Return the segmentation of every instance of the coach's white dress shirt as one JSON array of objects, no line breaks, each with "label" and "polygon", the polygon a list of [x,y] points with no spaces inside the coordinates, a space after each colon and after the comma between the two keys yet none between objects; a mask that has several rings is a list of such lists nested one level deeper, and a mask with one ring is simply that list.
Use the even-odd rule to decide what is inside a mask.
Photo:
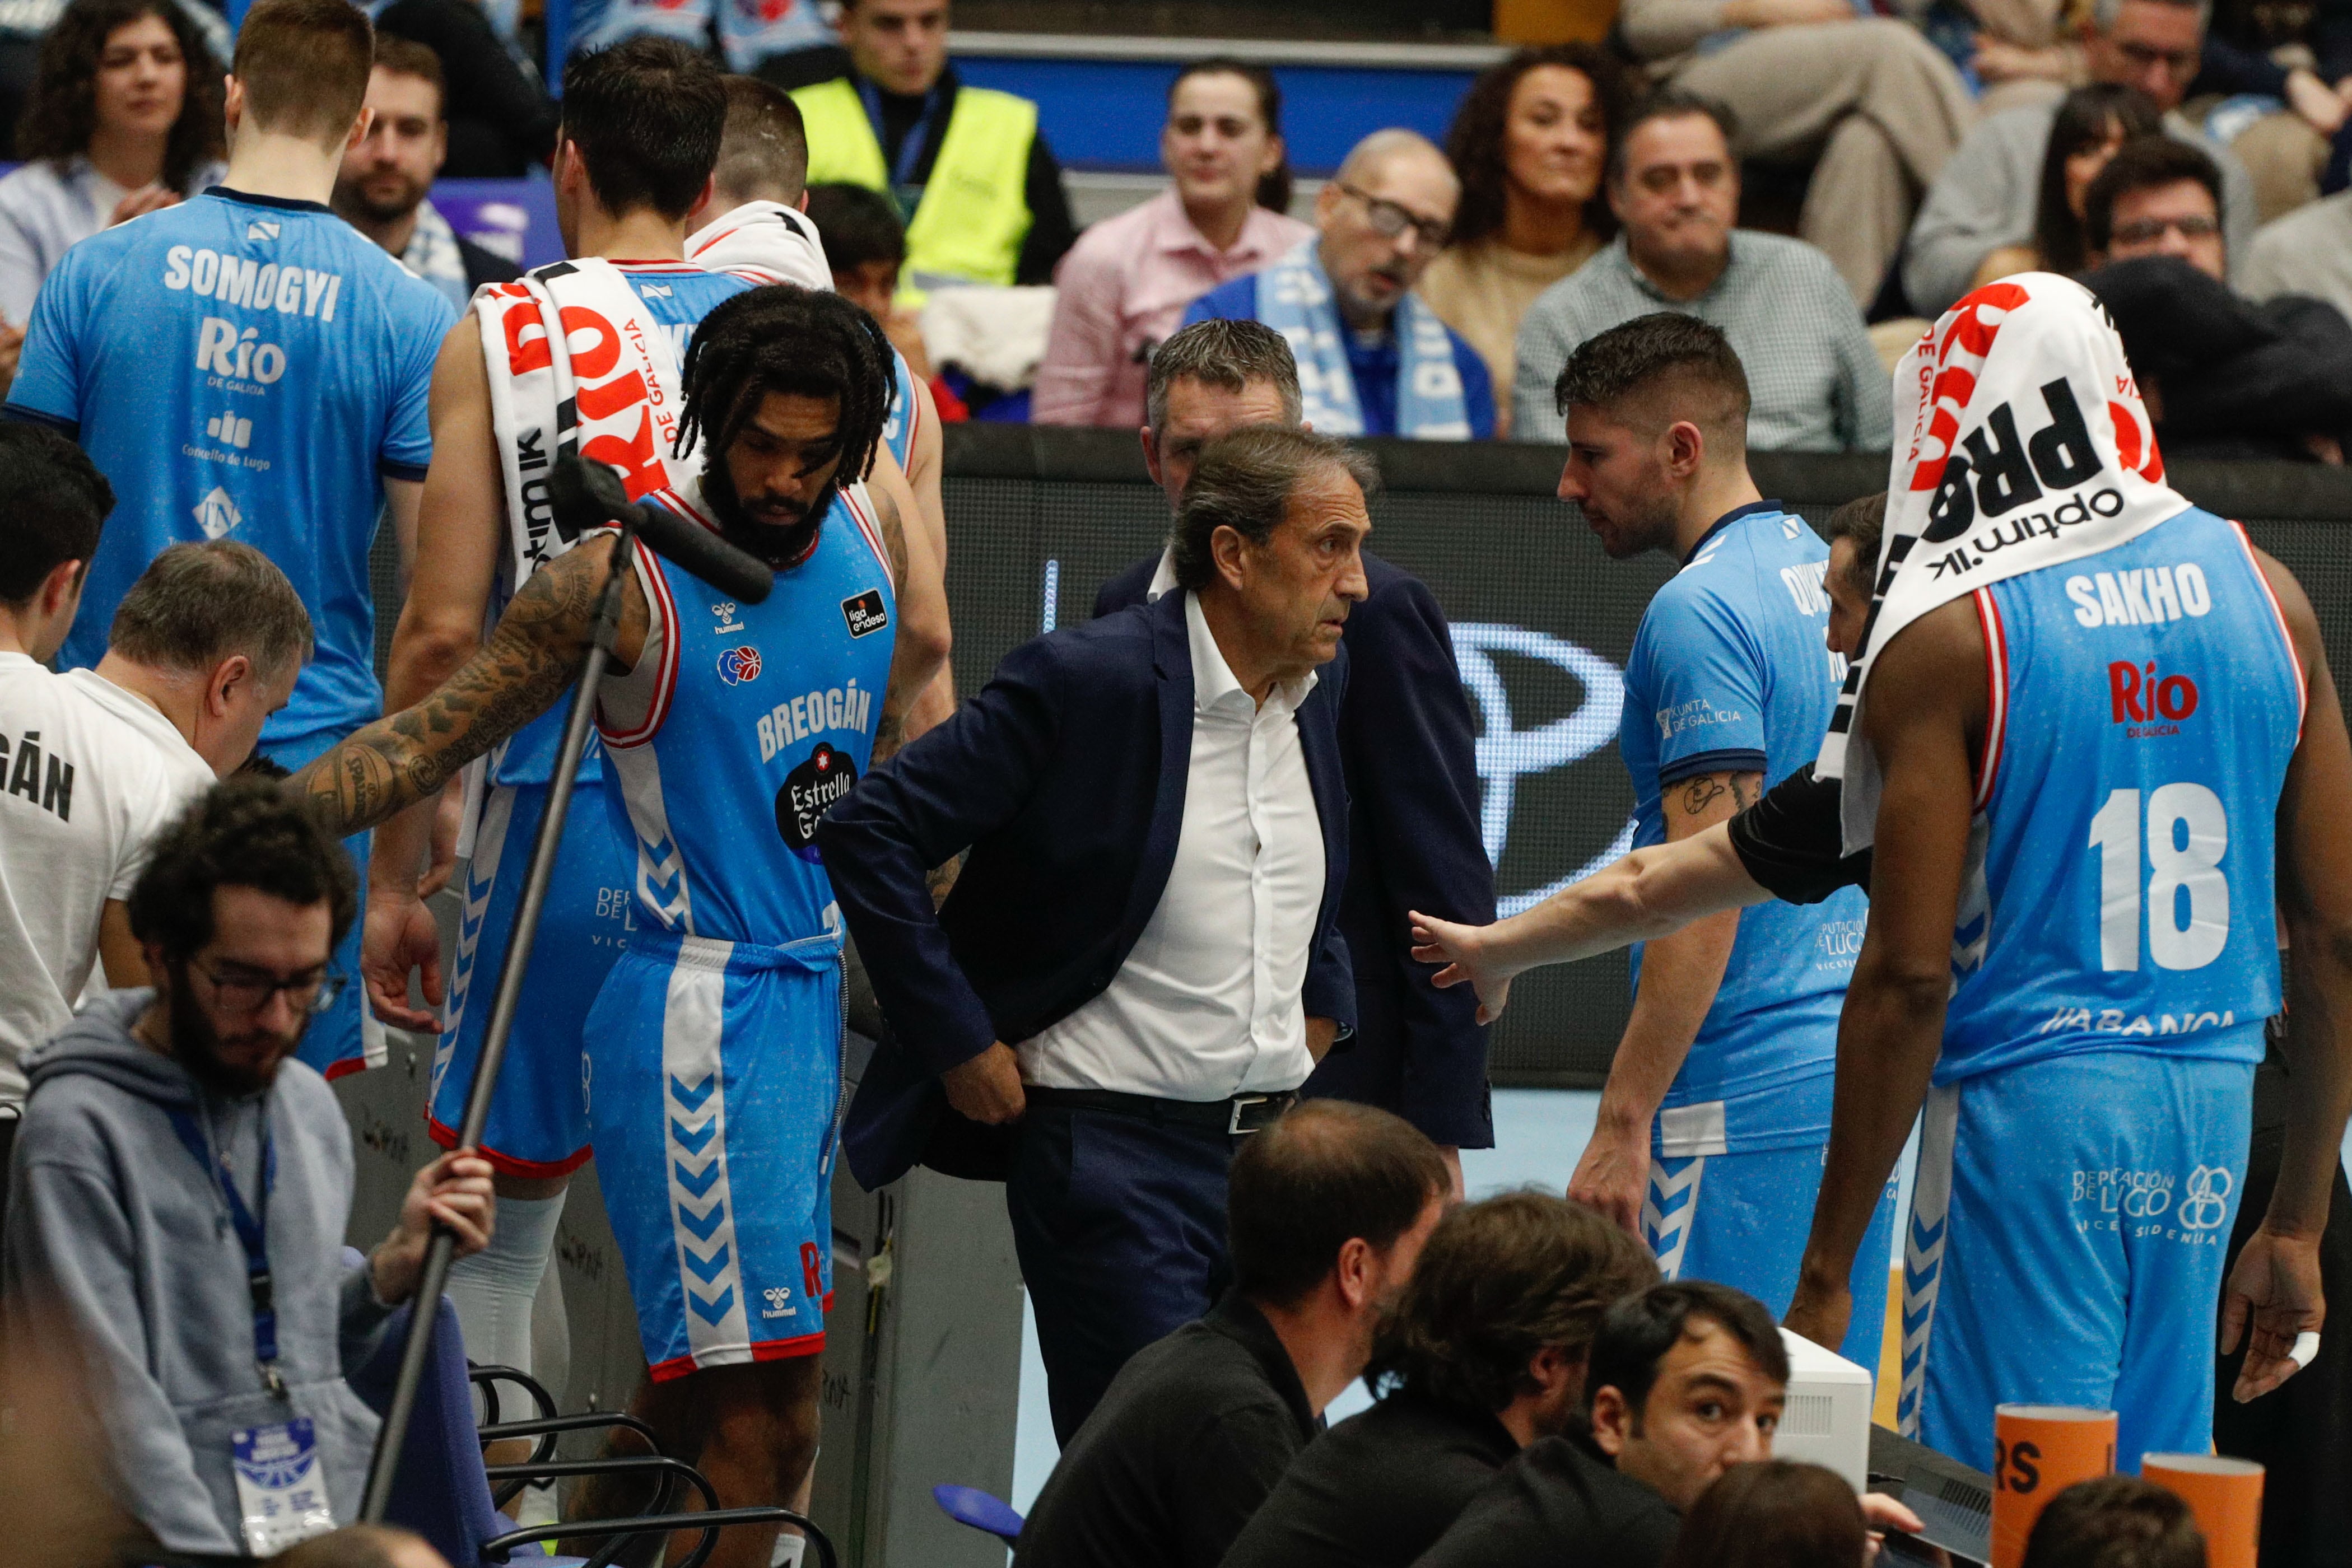
[{"label": "coach's white dress shirt", "polygon": [[1187,591],[1184,607],[1195,688],[1193,727],[1182,818],[1175,861],[1159,904],[1122,967],[1103,992],[1016,1050],[1025,1082],[1044,1087],[1101,1090],[1195,1102],[1297,1088],[1315,1065],[1306,1044],[1302,987],[1326,877],[1323,837],[1295,716],[1318,677],[1276,684],[1261,706],[1240,686],[1216,645],[1194,595]]}]

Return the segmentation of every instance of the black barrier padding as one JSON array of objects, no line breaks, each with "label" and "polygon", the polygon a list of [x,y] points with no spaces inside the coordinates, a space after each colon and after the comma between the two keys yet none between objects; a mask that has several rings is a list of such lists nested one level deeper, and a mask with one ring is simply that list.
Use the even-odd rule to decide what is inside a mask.
[{"label": "black barrier padding", "polygon": [[[1604,687],[1622,666],[1643,608],[1672,566],[1662,557],[1609,562],[1573,508],[1555,500],[1560,447],[1366,442],[1381,467],[1387,492],[1374,502],[1373,550],[1427,581],[1452,622],[1482,730],[1481,760],[1489,841],[1500,840],[1497,888],[1507,908],[1608,855],[1626,824],[1633,795],[1613,740],[1619,714],[1573,672],[1584,657],[1605,661]],[[1045,624],[1050,562],[1055,624],[1085,621],[1105,580],[1161,548],[1168,513],[1130,433],[974,424],[948,427],[945,497],[950,532],[949,586],[959,690],[975,692],[1002,656]],[[2294,571],[2315,605],[2333,668],[2352,664],[2352,472],[2282,465],[2182,465],[2173,482],[2202,506],[2245,521],[2253,538]],[[1601,1082],[1630,1009],[1626,961],[1621,953],[1524,976],[1492,1038],[1492,1075],[1499,1085],[1591,1086]],[[1751,465],[1761,487],[1819,527],[1834,507],[1885,482],[1883,456],[1756,454]],[[388,528],[374,556],[380,662],[397,612]]]}]

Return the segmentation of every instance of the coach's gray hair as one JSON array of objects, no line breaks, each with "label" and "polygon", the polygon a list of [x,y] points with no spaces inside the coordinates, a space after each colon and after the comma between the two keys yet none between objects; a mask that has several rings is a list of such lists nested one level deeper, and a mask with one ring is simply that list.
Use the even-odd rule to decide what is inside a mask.
[{"label": "coach's gray hair", "polygon": [[1224,391],[1240,392],[1252,382],[1270,382],[1280,396],[1287,423],[1296,425],[1303,415],[1296,361],[1287,341],[1276,330],[1255,320],[1212,319],[1189,326],[1160,343],[1150,358],[1147,379],[1148,423],[1155,434],[1164,427],[1168,389],[1174,381],[1185,377]]},{"label": "coach's gray hair", "polygon": [[[2123,0],[2093,0],[2092,19],[2096,29],[2103,36],[2111,35],[2119,22]],[[2200,33],[2210,24],[2211,0],[2150,0],[2150,3],[2173,5],[2194,9],[2197,13]]]},{"label": "coach's gray hair", "polygon": [[232,655],[244,654],[261,676],[271,676],[308,661],[313,650],[313,626],[303,602],[286,575],[258,550],[236,540],[176,543],[158,555],[126,594],[110,626],[109,650],[140,664],[180,672],[208,673]]},{"label": "coach's gray hair", "polygon": [[1177,510],[1171,538],[1173,572],[1179,586],[1197,591],[1217,575],[1210,541],[1218,527],[1230,527],[1252,544],[1264,544],[1285,517],[1291,495],[1307,478],[1335,468],[1349,476],[1368,497],[1378,486],[1378,468],[1361,453],[1335,438],[1274,425],[1254,425],[1234,431],[1206,443]]}]

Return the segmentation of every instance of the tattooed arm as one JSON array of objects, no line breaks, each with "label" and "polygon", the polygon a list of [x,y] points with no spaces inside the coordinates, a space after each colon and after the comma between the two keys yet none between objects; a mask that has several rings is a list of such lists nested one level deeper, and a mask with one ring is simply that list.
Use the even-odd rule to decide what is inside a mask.
[{"label": "tattooed arm", "polygon": [[878,455],[866,485],[890,559],[898,616],[892,662],[873,749],[873,763],[882,764],[906,743],[908,715],[948,658],[950,636],[942,571],[927,528],[921,526],[914,495],[895,462],[886,453]]},{"label": "tattooed arm", "polygon": [[[1647,1186],[1651,1124],[1714,1001],[1730,955],[1739,916],[1736,908],[1697,919],[1672,936],[1653,940],[1644,948],[1634,1005],[1603,1090],[1595,1131],[1570,1180],[1570,1196],[1591,1204],[1636,1233]],[[1761,794],[1760,772],[1716,772],[1678,780],[1664,789],[1660,804],[1669,842],[1690,838],[1727,819]]]},{"label": "tattooed arm", "polygon": [[[441,685],[415,706],[361,729],[296,775],[286,786],[308,800],[318,819],[338,837],[362,831],[436,793],[456,772],[548,710],[574,681],[588,643],[614,545],[610,536],[589,539],[533,574],[510,603],[486,643]],[[642,588],[633,573],[625,582],[616,663],[628,667],[641,653],[649,622]]]}]

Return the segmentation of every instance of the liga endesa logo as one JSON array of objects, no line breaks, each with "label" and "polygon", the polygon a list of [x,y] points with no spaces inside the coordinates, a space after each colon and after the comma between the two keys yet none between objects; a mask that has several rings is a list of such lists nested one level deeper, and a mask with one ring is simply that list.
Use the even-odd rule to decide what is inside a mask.
[{"label": "liga endesa logo", "polygon": [[2156,737],[2179,734],[2178,723],[2195,714],[2200,699],[2194,680],[2183,674],[2160,675],[2153,660],[2144,664],[2125,661],[2109,664],[2111,722],[2126,725],[2126,738]]}]

